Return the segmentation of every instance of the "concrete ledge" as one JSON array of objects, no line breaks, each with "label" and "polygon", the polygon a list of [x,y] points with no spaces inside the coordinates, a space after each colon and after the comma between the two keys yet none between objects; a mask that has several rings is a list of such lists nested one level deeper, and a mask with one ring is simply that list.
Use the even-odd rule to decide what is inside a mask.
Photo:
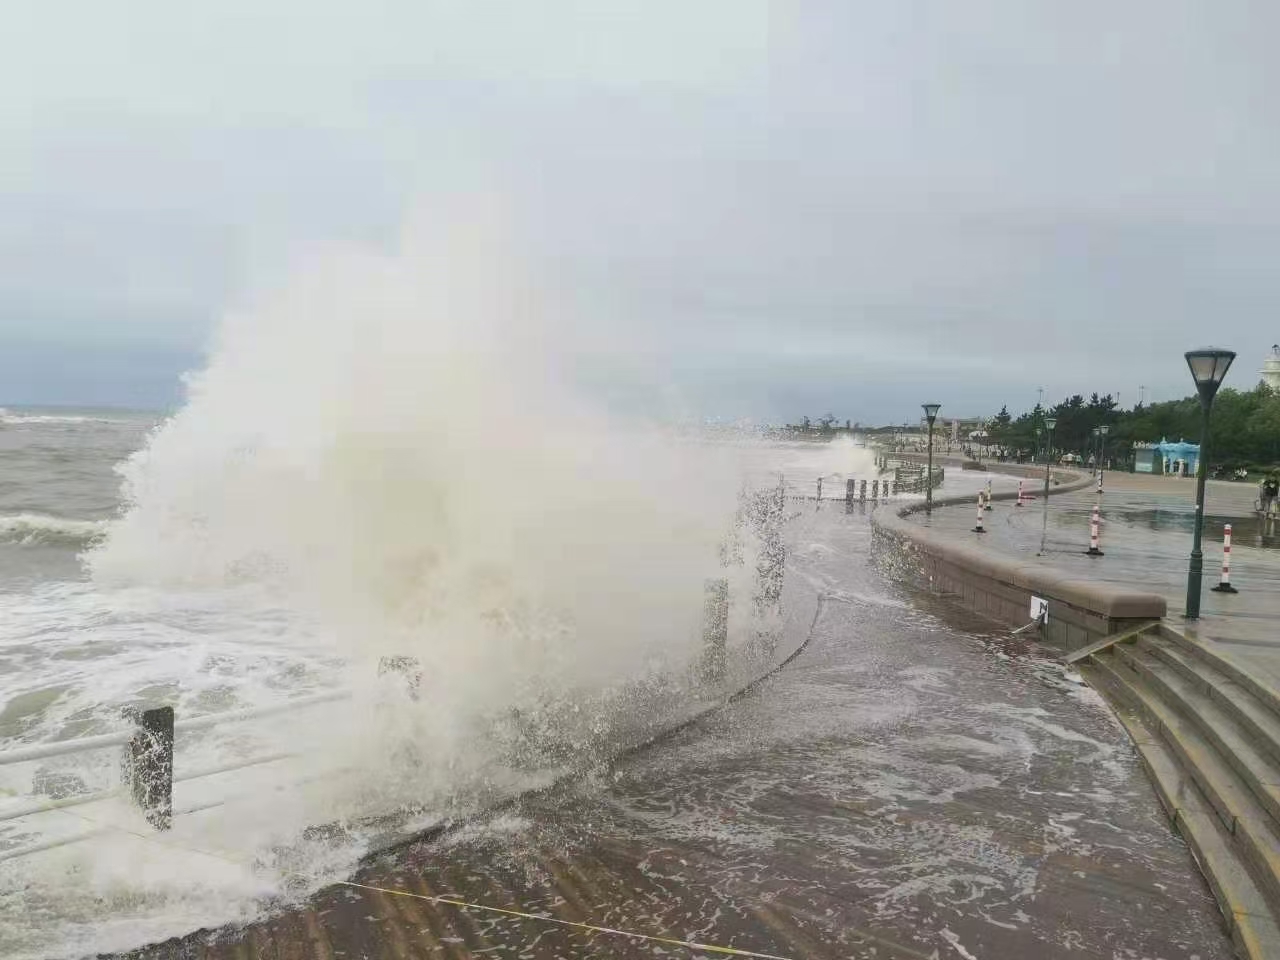
[{"label": "concrete ledge", "polygon": [[[1049,623],[1043,634],[1046,640],[1066,650],[1073,650],[1144,622],[1163,619],[1168,609],[1164,596],[1091,580],[996,553],[912,522],[910,516],[924,509],[924,503],[914,503],[898,511],[876,510],[871,519],[876,546],[882,557],[900,566],[898,572],[915,577],[926,589],[954,596],[970,609],[1014,628],[1030,622],[1030,598],[1037,595],[1049,601]],[[1081,489],[1092,484],[1092,479],[1075,471],[1056,470],[1061,485],[1050,490],[1051,495]],[[934,508],[971,503],[972,496],[935,499]],[[993,499],[1015,499],[1016,491],[993,495]],[[1022,472],[1017,465],[1004,465],[1015,475]]]}]

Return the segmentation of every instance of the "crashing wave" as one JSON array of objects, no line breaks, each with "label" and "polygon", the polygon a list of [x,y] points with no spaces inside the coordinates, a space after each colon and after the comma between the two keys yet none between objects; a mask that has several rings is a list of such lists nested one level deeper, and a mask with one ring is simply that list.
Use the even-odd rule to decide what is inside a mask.
[{"label": "crashing wave", "polygon": [[0,424],[20,425],[25,424],[104,424],[125,423],[125,420],[102,417],[75,415],[30,414],[18,414],[0,408]]},{"label": "crashing wave", "polygon": [[34,513],[22,513],[10,515],[0,515],[0,543],[15,543],[23,545],[71,545],[76,546],[88,544],[104,533],[107,525],[106,521],[69,519]]}]

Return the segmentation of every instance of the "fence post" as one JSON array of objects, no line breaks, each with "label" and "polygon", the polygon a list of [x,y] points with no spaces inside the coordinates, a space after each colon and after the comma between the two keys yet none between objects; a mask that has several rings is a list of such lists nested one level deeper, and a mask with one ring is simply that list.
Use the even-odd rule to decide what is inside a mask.
[{"label": "fence post", "polygon": [[846,501],[848,504],[852,504],[855,498],[855,494],[856,480],[851,478],[846,480]]},{"label": "fence post", "polygon": [[1221,577],[1220,583],[1211,590],[1217,592],[1234,594],[1240,592],[1230,582],[1230,561],[1232,530],[1232,524],[1226,524],[1224,528],[1223,557]]},{"label": "fence post", "polygon": [[147,822],[158,830],[169,830],[172,822],[173,755],[174,743],[174,708],[168,706],[149,710],[130,709],[125,712],[136,728],[126,748],[123,766],[124,777],[135,803],[142,811]]},{"label": "fence post", "polygon": [[977,516],[976,525],[972,532],[979,533],[986,533],[983,525],[984,517],[984,501],[982,492],[980,491],[977,498]]},{"label": "fence post", "polygon": [[728,581],[724,578],[712,578],[704,582],[704,653],[701,673],[705,682],[720,682],[724,677],[726,665],[728,614]]},{"label": "fence post", "polygon": [[1090,546],[1086,553],[1090,556],[1104,556],[1103,552],[1099,549],[1099,529],[1100,525],[1099,508],[1095,503],[1092,512],[1090,527]]}]

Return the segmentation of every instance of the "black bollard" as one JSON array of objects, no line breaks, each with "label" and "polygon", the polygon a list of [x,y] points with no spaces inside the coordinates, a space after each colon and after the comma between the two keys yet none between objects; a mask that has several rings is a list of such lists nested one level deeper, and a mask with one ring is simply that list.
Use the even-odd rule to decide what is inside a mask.
[{"label": "black bollard", "polygon": [[860,480],[859,497],[860,502],[865,502],[867,498],[867,480]]},{"label": "black bollard", "polygon": [[852,479],[847,479],[846,484],[846,502],[851,505],[855,499],[856,480]]},{"label": "black bollard", "polygon": [[719,682],[723,680],[726,668],[728,617],[728,581],[722,577],[706,580],[704,587],[704,626],[703,630],[704,648],[701,674],[703,682]]},{"label": "black bollard", "polygon": [[125,713],[137,726],[126,748],[123,770],[135,804],[141,809],[146,820],[158,830],[169,830],[172,823],[173,753],[174,745],[174,711],[171,706],[147,710],[130,710]]}]

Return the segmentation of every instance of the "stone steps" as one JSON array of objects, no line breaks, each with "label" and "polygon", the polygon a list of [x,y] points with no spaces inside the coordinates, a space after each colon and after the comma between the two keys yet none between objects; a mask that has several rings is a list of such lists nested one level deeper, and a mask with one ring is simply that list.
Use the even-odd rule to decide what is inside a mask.
[{"label": "stone steps", "polygon": [[1110,699],[1135,744],[1173,826],[1184,836],[1218,901],[1233,940],[1249,958],[1280,960],[1280,714],[1270,697],[1255,694],[1255,684],[1244,684],[1209,651],[1197,650],[1166,635],[1162,626],[1091,654],[1079,667],[1089,680]]}]

